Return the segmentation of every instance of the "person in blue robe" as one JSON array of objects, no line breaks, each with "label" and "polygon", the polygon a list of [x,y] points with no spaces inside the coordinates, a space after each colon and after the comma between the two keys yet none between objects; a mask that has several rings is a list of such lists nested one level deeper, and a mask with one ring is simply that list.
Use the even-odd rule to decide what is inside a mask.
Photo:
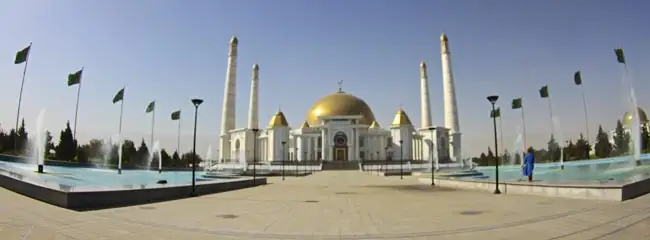
[{"label": "person in blue robe", "polygon": [[533,177],[533,173],[535,161],[534,155],[531,148],[527,152],[524,157],[524,162],[522,166],[522,175],[528,177],[528,182],[532,182]]}]

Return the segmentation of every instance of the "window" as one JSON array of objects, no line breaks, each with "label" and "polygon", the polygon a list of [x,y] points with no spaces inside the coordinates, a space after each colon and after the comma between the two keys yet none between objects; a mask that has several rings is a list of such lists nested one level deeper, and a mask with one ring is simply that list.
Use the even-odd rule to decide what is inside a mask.
[{"label": "window", "polygon": [[359,155],[361,160],[364,160],[365,158],[365,152],[361,151],[360,150]]},{"label": "window", "polygon": [[322,148],[322,137],[318,137],[318,148]]},{"label": "window", "polygon": [[359,137],[359,147],[364,147],[365,143],[364,145],[364,138],[363,137]]},{"label": "window", "polygon": [[322,153],[319,151],[317,154],[317,160],[321,160],[322,158]]}]

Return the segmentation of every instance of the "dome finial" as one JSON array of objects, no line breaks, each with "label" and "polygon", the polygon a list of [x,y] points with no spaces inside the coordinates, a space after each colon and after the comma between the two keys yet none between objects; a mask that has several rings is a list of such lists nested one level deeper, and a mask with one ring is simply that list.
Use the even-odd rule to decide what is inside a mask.
[{"label": "dome finial", "polygon": [[337,92],[339,93],[343,93],[342,87],[343,81],[344,80],[340,80],[338,83],[338,87],[339,85],[338,90]]}]

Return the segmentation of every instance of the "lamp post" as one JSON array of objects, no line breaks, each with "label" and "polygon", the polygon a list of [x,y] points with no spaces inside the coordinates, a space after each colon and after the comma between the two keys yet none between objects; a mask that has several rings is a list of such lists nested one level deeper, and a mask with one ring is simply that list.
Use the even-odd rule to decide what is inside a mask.
[{"label": "lamp post", "polygon": [[256,183],[256,168],[257,160],[256,156],[257,154],[256,150],[257,144],[257,132],[260,130],[256,128],[254,128],[253,130],[252,128],[253,134],[253,173],[253,185],[257,184]]},{"label": "lamp post", "polygon": [[192,189],[191,196],[197,196],[196,189],[195,191],[196,180],[195,176],[196,166],[196,138],[198,113],[198,109],[199,105],[204,101],[201,99],[190,99],[193,104],[195,108],[195,113],[193,137],[192,159]]},{"label": "lamp post", "polygon": [[285,154],[285,147],[286,141],[283,141],[281,142],[282,146],[282,179],[284,182],[285,178],[285,157],[284,152]]},{"label": "lamp post", "polygon": [[[495,168],[495,187],[494,194],[499,194],[501,193],[499,189],[499,169],[498,171],[499,165],[498,144],[496,122],[496,117],[493,113],[492,115],[491,113],[493,120],[494,138],[496,163]],[[492,95],[494,96],[489,96],[487,97],[488,101],[492,104],[492,112],[496,111],[495,110],[495,104],[500,96]]]},{"label": "lamp post", "polygon": [[298,168],[299,162],[297,161],[302,161],[302,156],[299,156],[299,149],[297,146],[294,151],[294,159],[295,159],[294,163],[295,177],[298,177]]},{"label": "lamp post", "polygon": [[384,147],[385,152],[384,163],[384,168],[383,172],[386,173],[388,169],[387,167],[388,165],[388,147],[386,147],[388,146]]},{"label": "lamp post", "polygon": [[430,132],[430,142],[431,140],[430,149],[431,167],[431,186],[435,186],[434,178],[435,174],[434,165],[434,153],[433,155],[434,150],[433,132],[435,129],[435,127],[429,127],[428,129]]},{"label": "lamp post", "polygon": [[400,156],[401,154],[400,159],[400,179],[403,179],[403,156],[404,158],[403,151],[403,140],[401,140],[399,141],[400,145]]}]

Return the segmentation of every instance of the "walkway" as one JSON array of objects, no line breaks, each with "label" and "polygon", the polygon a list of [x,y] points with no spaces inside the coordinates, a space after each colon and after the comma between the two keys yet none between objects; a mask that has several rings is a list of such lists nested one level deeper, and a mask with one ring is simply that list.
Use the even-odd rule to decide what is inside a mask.
[{"label": "walkway", "polygon": [[43,239],[291,239],[522,239],[598,239],[650,239],[650,195],[622,203],[557,199],[531,196],[493,195],[487,193],[435,188],[419,184],[414,176],[401,180],[397,177],[385,178],[352,171],[330,171],[303,178],[270,179],[271,184],[266,186],[182,200],[91,212],[76,212],[54,207],[0,188],[0,239],[7,239]]}]

